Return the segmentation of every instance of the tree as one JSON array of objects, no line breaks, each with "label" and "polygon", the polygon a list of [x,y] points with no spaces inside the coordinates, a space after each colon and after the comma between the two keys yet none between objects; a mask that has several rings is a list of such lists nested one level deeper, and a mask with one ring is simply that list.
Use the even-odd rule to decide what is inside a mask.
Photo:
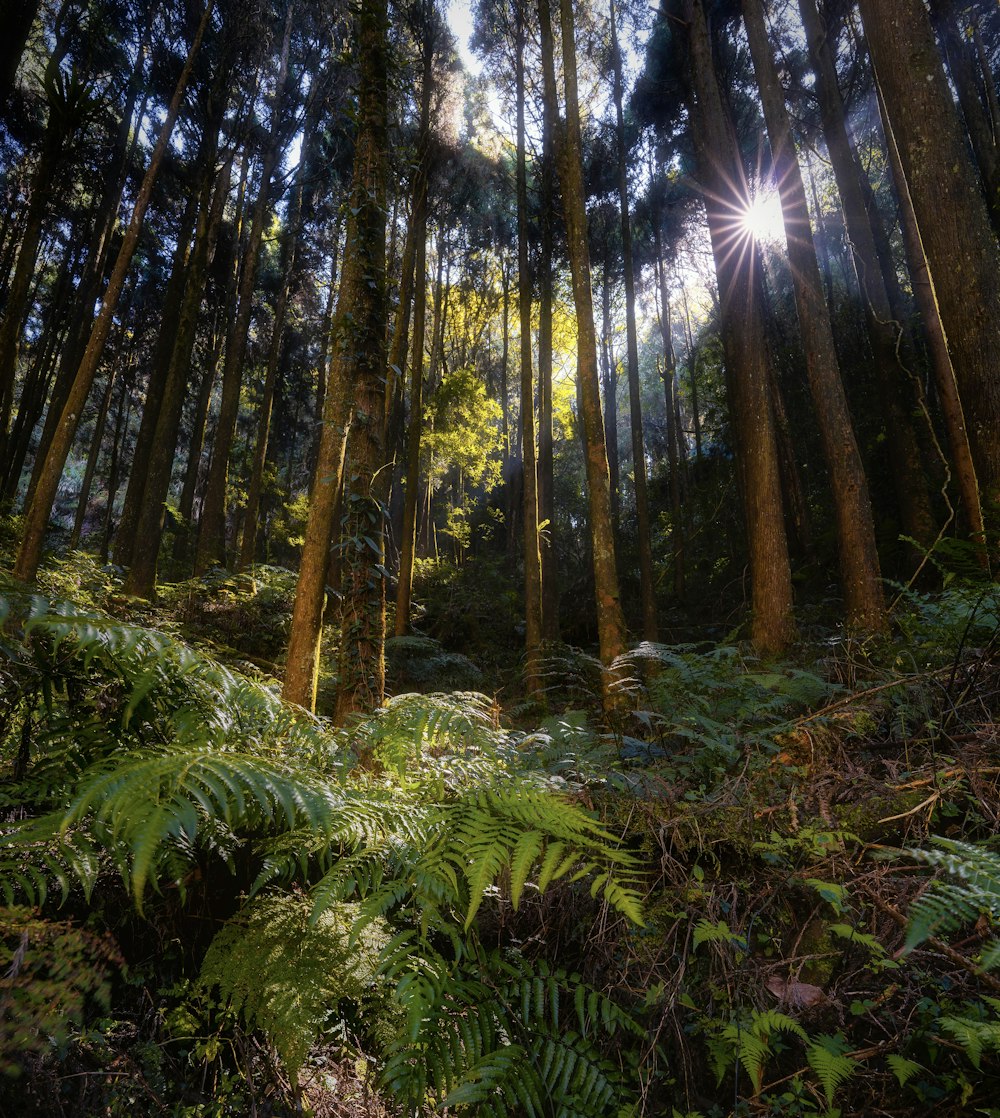
[{"label": "tree", "polygon": [[610,0],[610,28],[613,71],[613,96],[616,118],[617,180],[626,307],[626,330],[627,370],[630,406],[630,428],[635,490],[637,532],[642,610],[642,635],[646,641],[656,641],[658,628],[652,557],[649,505],[639,375],[638,338],[636,320],[635,272],[633,258],[627,163],[627,146],[623,105],[623,70],[618,35],[614,0]]},{"label": "tree", "polygon": [[978,187],[923,0],[900,0],[889,7],[874,0],[860,0],[860,8],[874,67],[932,275],[968,426],[969,437],[988,521],[1000,511],[1000,379],[995,375],[1000,363],[1000,248],[991,228],[986,205]]},{"label": "tree", "polygon": [[[386,0],[362,0],[355,17],[355,41],[358,63],[358,120],[345,248],[333,335],[333,354],[323,416],[323,423],[292,615],[283,698],[314,710],[328,558],[337,495],[341,487],[345,447],[356,385],[385,377],[385,312],[383,284],[385,244],[384,169],[387,102],[386,75]],[[377,674],[370,684],[377,690],[381,647],[374,648],[371,664]]]},{"label": "tree", "polygon": [[684,0],[682,11],[688,34],[691,81],[691,124],[716,267],[731,410],[735,431],[750,558],[752,593],[752,640],[762,652],[778,652],[793,638],[791,571],[784,525],[776,439],[768,386],[767,353],[754,244],[742,220],[749,207],[749,190],[717,82],[708,27],[701,0]]},{"label": "tree", "polygon": [[520,328],[521,437],[522,469],[526,665],[525,676],[528,693],[536,696],[541,690],[540,663],[540,647],[542,639],[542,574],[539,544],[539,530],[531,326],[532,288],[528,249],[528,204],[525,144],[525,88],[524,59],[526,34],[523,0],[515,0],[516,176],[518,244],[518,297]]},{"label": "tree", "polygon": [[[601,408],[583,177],[582,148],[574,20],[572,0],[559,0],[565,104],[565,128],[560,155],[560,171],[577,327],[577,374],[581,403],[599,647],[602,662],[607,666],[626,649],[626,631],[621,606],[613,536],[609,472]],[[606,672],[604,679],[605,704],[614,706],[613,682]],[[543,28],[550,19],[548,0],[539,0],[539,15]]]},{"label": "tree", "polygon": [[798,0],[814,75],[823,131],[838,190],[862,300],[884,420],[896,498],[905,532],[923,546],[931,546],[935,533],[927,485],[911,413],[915,407],[907,369],[914,364],[913,347],[907,344],[906,315],[894,265],[881,259],[877,246],[875,225],[882,220],[875,208],[866,206],[865,178],[849,134],[845,107],[840,92],[830,39],[830,26],[822,20],[814,0]]},{"label": "tree", "polygon": [[831,484],[836,518],[842,580],[849,624],[858,628],[879,630],[885,628],[885,613],[873,519],[866,478],[841,377],[829,311],[825,298],[810,225],[807,201],[789,118],[768,39],[762,0],[742,0],[742,7],[771,147],[773,175],[779,191],[794,293],[810,388]]},{"label": "tree", "polygon": [[26,511],[24,534],[14,567],[15,578],[33,582],[40,562],[45,532],[61,474],[70,450],[84,404],[90,392],[111,326],[114,313],[137,245],[145,214],[186,90],[196,57],[212,13],[213,0],[208,1],[196,30],[138,193],[126,231],[84,355],[64,406],[32,500]]}]

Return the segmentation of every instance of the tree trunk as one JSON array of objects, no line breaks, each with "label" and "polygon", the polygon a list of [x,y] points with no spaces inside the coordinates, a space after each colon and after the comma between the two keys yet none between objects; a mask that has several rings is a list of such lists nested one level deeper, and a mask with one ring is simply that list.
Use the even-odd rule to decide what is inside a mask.
[{"label": "tree trunk", "polygon": [[518,262],[518,296],[520,331],[521,447],[523,486],[523,535],[526,655],[525,680],[528,696],[538,697],[542,689],[540,654],[542,635],[542,578],[538,526],[537,472],[535,438],[531,319],[532,290],[528,246],[528,204],[525,144],[525,85],[524,66],[525,32],[523,7],[520,0],[515,2],[516,174]]},{"label": "tree trunk", "polygon": [[193,182],[177,235],[170,277],[163,295],[162,315],[151,369],[149,375],[137,439],[130,466],[123,509],[116,536],[113,554],[114,565],[126,568],[132,563],[136,549],[138,528],[155,435],[162,408],[182,311],[191,253],[191,243],[199,213],[199,191]]},{"label": "tree trunk", "polygon": [[635,285],[627,173],[627,158],[623,101],[622,62],[618,39],[614,0],[610,0],[610,25],[613,66],[613,96],[615,104],[617,133],[617,169],[626,307],[627,370],[630,402],[630,426],[636,509],[638,550],[642,612],[642,632],[644,640],[656,642],[658,634],[657,613],[652,556],[650,519],[640,391]]},{"label": "tree trunk", "polygon": [[899,290],[892,261],[883,268],[877,246],[873,221],[878,216],[866,206],[863,185],[864,177],[848,133],[845,110],[837,82],[837,74],[827,29],[818,12],[815,0],[798,0],[808,43],[826,142],[843,209],[844,219],[857,271],[885,426],[896,499],[905,532],[926,547],[934,540],[935,530],[928,489],[907,397],[912,394],[905,362],[900,360],[900,344],[906,350],[902,302],[893,296]]},{"label": "tree trunk", "polygon": [[[353,712],[371,713],[383,704],[385,680],[384,644],[386,631],[384,545],[385,507],[377,492],[377,477],[386,467],[385,437],[386,325],[388,306],[386,283],[386,190],[388,139],[388,65],[386,0],[371,0],[370,5],[361,4],[359,43],[363,68],[361,113],[366,147],[365,209],[358,228],[359,249],[363,256],[365,286],[354,309],[365,331],[365,347],[353,370],[354,404],[349,437],[351,469],[341,574],[341,637],[338,661],[338,683],[335,719],[339,725]],[[427,0],[427,14],[431,13],[433,0]]]},{"label": "tree trunk", "polygon": [[954,84],[979,172],[991,221],[995,232],[1000,234],[1000,150],[997,146],[987,108],[981,98],[976,78],[977,61],[973,53],[975,48],[960,25],[955,0],[932,0],[931,7],[932,18],[942,46],[952,80]]},{"label": "tree trunk", "polygon": [[79,545],[88,507],[92,485],[103,439],[107,418],[116,378],[116,366],[112,365],[108,373],[105,389],[99,407],[79,495],[77,499],[77,508],[69,543],[70,550],[76,549]]},{"label": "tree trunk", "polygon": [[809,384],[832,491],[837,529],[842,582],[849,625],[864,630],[882,630],[887,622],[868,486],[841,378],[832,329],[810,226],[807,200],[783,93],[773,61],[761,0],[742,0],[744,17],[771,147],[773,172],[779,190],[791,274]]},{"label": "tree trunk", "polygon": [[964,413],[938,308],[938,301],[897,148],[880,93],[878,98],[890,164],[900,202],[900,222],[914,296],[923,318],[940,411],[943,419],[952,464],[966,522],[971,538],[979,547],[980,562],[988,568],[989,562],[980,492],[966,426]]},{"label": "tree trunk", "polygon": [[539,520],[544,527],[540,535],[542,578],[542,631],[545,641],[559,640],[559,586],[555,545],[553,410],[553,327],[555,210],[556,206],[557,138],[560,124],[554,62],[554,46],[550,19],[541,29],[541,51],[543,84],[542,159],[540,171],[541,214],[540,223],[538,368],[539,386],[538,479]]},{"label": "tree trunk", "polygon": [[426,254],[431,149],[430,145],[431,109],[434,87],[433,60],[433,43],[429,26],[425,26],[418,147],[418,165],[413,184],[414,192],[411,211],[414,251],[413,278],[413,324],[410,367],[410,404],[406,445],[406,474],[394,627],[395,636],[403,636],[410,632],[411,600],[419,501],[420,445],[423,421],[423,395],[427,273]]},{"label": "tree trunk", "polygon": [[652,217],[660,300],[660,327],[663,352],[663,375],[671,515],[671,540],[673,549],[674,593],[678,600],[683,600],[685,579],[684,544],[684,529],[680,482],[679,427],[675,397],[676,361],[672,338],[670,301],[667,288],[666,269],[663,263],[662,237],[660,227],[660,212],[655,212]]},{"label": "tree trunk", "polygon": [[280,157],[281,113],[285,97],[294,9],[294,4],[290,4],[287,12],[278,72],[271,107],[271,124],[263,156],[259,191],[255,201],[240,280],[236,319],[227,345],[222,380],[222,393],[200,522],[195,567],[196,574],[201,574],[214,565],[224,566],[226,561],[226,522],[229,461],[238,416],[245,357],[249,336],[256,277],[265,224],[268,218],[272,177]]},{"label": "tree trunk", "polygon": [[783,516],[777,446],[768,388],[767,349],[753,243],[734,232],[732,215],[745,212],[750,200],[743,169],[717,83],[708,28],[701,0],[685,0],[684,10],[689,30],[693,87],[692,126],[717,272],[725,356],[731,388],[731,408],[738,454],[743,464],[740,473],[749,547],[752,590],[752,641],[758,650],[767,654],[781,652],[794,637],[792,583]]},{"label": "tree trunk", "polygon": [[[601,661],[607,666],[626,649],[626,628],[621,608],[612,523],[609,469],[602,421],[582,164],[582,146],[574,22],[572,0],[560,0],[560,11],[566,114],[565,140],[561,154],[560,167],[567,232],[567,243],[578,329],[577,354],[582,410],[599,647]],[[606,671],[603,682],[604,703],[608,709],[614,709],[619,701],[611,674]],[[539,11],[548,17],[548,0],[539,0]]]},{"label": "tree trunk", "polygon": [[14,568],[15,577],[26,582],[34,581],[41,558],[44,536],[62,472],[72,444],[82,410],[94,380],[130,264],[138,243],[143,221],[171,134],[181,107],[195,59],[211,15],[213,0],[208,0],[162,125],[147,170],[140,186],[127,229],[84,355],[64,407],[30,506],[26,511],[24,533]]},{"label": "tree trunk", "polygon": [[[332,350],[333,354],[322,431],[291,623],[283,698],[314,710],[315,705],[326,574],[337,493],[341,485],[345,447],[354,386],[361,380],[384,377],[385,345],[384,297],[379,279],[384,273],[385,229],[384,198],[384,142],[387,110],[384,0],[362,0],[355,18],[360,87],[350,206]],[[368,670],[377,669],[380,650],[369,650]]]},{"label": "tree trunk", "polygon": [[231,155],[219,174],[214,173],[217,132],[214,124],[209,126],[213,136],[201,193],[198,225],[176,328],[175,340],[166,375],[158,417],[151,437],[145,486],[142,494],[136,526],[135,541],[125,585],[126,593],[150,599],[155,591],[156,571],[165,518],[165,510],[190,372],[199,316],[207,275],[229,191],[232,166]]},{"label": "tree trunk", "polygon": [[1000,380],[995,373],[1000,366],[1000,252],[965,146],[961,128],[922,0],[897,0],[891,7],[873,0],[861,0],[860,7],[870,50],[931,273],[964,409],[986,517],[990,521],[1000,510]]},{"label": "tree trunk", "polygon": [[601,353],[601,383],[603,398],[604,435],[608,460],[612,526],[616,541],[619,533],[621,492],[620,477],[620,459],[618,443],[617,366],[612,339],[611,306],[610,249],[604,260],[601,293],[602,321],[600,349]]},{"label": "tree trunk", "polygon": [[39,0],[11,0],[5,19],[5,27],[3,39],[0,43],[0,111],[4,110],[14,88],[16,75],[34,20],[41,5]]}]

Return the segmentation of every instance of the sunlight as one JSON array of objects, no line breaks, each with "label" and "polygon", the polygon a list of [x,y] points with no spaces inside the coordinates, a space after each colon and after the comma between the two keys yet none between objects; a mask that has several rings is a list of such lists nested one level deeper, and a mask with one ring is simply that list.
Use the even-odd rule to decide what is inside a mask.
[{"label": "sunlight", "polygon": [[761,244],[771,244],[780,243],[784,236],[784,227],[779,193],[774,189],[758,190],[753,196],[749,206],[740,219],[743,230]]}]

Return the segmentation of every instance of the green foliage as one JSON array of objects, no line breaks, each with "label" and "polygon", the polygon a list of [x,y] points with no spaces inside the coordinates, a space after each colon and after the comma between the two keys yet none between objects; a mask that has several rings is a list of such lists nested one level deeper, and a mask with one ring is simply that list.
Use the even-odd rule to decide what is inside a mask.
[{"label": "green foliage", "polygon": [[[481,944],[477,924],[484,906],[517,909],[558,882],[587,882],[590,894],[636,923],[641,919],[637,871],[613,834],[516,749],[518,737],[501,731],[491,699],[473,693],[399,696],[374,716],[337,735],[255,683],[160,632],[118,622],[105,615],[33,598],[16,602],[25,639],[6,645],[4,671],[16,683],[4,739],[8,799],[30,807],[27,817],[3,830],[0,886],[7,897],[46,901],[53,881],[78,905],[94,907],[113,873],[121,876],[140,911],[155,920],[150,891],[170,910],[182,911],[207,874],[227,874],[250,899],[217,930],[196,987],[227,1016],[265,1034],[294,1075],[317,1036],[346,1001],[383,1056],[386,1084],[410,1102],[431,1092],[451,1106],[523,1106],[529,1113],[602,1113],[621,1089],[598,1041],[626,1024],[624,1014],[574,976]],[[27,757],[18,754],[22,727],[32,725],[29,698],[38,703],[38,725]],[[379,762],[379,776],[349,768],[351,750]],[[205,1057],[219,1057],[216,1044],[199,1048]],[[524,1076],[523,1059],[538,1070],[535,1079]],[[400,1009],[384,1011],[390,993]]]},{"label": "green foliage", "polygon": [[852,1078],[858,1071],[858,1062],[846,1054],[849,1046],[841,1033],[831,1036],[822,1036],[814,1038],[807,1048],[807,1058],[809,1065],[815,1073],[824,1092],[828,1106],[832,1107],[834,1096],[838,1088]]},{"label": "green foliage", "polygon": [[64,1045],[71,1027],[81,1023],[88,1000],[107,1010],[111,998],[110,974],[121,965],[121,958],[110,938],[93,935],[70,922],[45,919],[37,912],[17,905],[0,909],[0,1074],[18,1076],[25,1056],[44,1052],[51,1044]]},{"label": "green foliage", "polygon": [[666,646],[644,642],[618,659],[614,667],[624,686],[635,690],[637,699],[649,705],[642,713],[650,728],[674,748],[688,744],[697,748],[696,764],[711,771],[736,762],[748,745],[773,749],[775,736],[788,729],[791,716],[830,700],[840,689],[815,673],[787,664],[764,665],[735,646],[722,645],[709,649],[693,645]]},{"label": "green foliage", "polygon": [[396,991],[406,1012],[408,1025],[390,1048],[384,1076],[398,1098],[415,1110],[428,1097],[437,1107],[471,1106],[482,1116],[599,1116],[608,1114],[624,1091],[620,1072],[602,1053],[598,1042],[623,1030],[635,1032],[637,1027],[609,999],[586,987],[578,977],[540,963],[532,967],[521,959],[493,954],[481,958],[478,973],[455,969],[400,940],[392,965],[401,976]]},{"label": "green foliage", "polygon": [[380,951],[388,941],[387,931],[370,922],[358,936],[350,936],[358,912],[352,905],[326,911],[317,919],[310,919],[311,904],[305,897],[292,895],[271,895],[254,900],[216,934],[203,961],[195,991],[213,992],[220,1007],[241,1016],[249,1029],[257,1028],[271,1040],[292,1076],[297,1074],[329,1015],[346,998],[373,1011],[379,999],[375,976]]},{"label": "green foliage", "polygon": [[[954,839],[936,836],[932,839],[937,849],[909,850],[912,856],[932,866],[943,870],[956,881],[936,881],[918,897],[911,908],[905,946],[911,950],[931,936],[952,933],[986,915],[994,927],[1000,920],[1000,855],[984,847]],[[996,941],[986,950],[985,961],[987,965],[993,966],[1000,962],[1000,945]]]}]

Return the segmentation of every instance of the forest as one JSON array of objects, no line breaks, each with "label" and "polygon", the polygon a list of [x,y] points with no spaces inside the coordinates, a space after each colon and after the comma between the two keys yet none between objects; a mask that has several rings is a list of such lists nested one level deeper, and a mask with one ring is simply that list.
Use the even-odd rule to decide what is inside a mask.
[{"label": "forest", "polygon": [[3,0],[0,13],[0,1116],[12,1118],[815,1118],[1000,1116],[1000,13],[994,0]]}]

